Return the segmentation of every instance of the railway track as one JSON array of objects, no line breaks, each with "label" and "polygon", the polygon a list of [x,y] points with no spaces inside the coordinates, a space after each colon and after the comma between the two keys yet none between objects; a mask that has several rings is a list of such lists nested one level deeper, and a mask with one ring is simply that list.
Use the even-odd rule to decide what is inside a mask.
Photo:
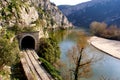
[{"label": "railway track", "polygon": [[49,74],[48,72],[47,74],[47,72],[42,66],[40,61],[38,60],[39,58],[37,54],[34,50],[30,50],[29,49],[21,51],[20,56],[21,54],[21,58],[20,58],[24,71],[26,76],[28,80],[54,80]]}]

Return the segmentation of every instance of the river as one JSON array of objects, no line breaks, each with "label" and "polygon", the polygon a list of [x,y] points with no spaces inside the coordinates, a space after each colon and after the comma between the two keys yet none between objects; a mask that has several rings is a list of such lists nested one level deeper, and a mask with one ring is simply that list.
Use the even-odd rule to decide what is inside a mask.
[{"label": "river", "polygon": [[[83,77],[78,79],[83,80],[120,80],[120,60],[117,59],[113,57],[108,55],[105,53],[98,50],[90,45],[87,45],[86,49],[85,47],[85,53],[88,54],[88,57],[94,56],[96,58],[94,58],[95,60],[91,63],[90,68],[91,66],[91,69],[89,73],[90,73],[90,76],[88,77]],[[61,51],[61,55],[60,59],[62,63],[63,61],[64,65],[65,66],[70,66],[69,64],[70,62],[68,58],[68,54],[67,56],[69,50],[73,48],[72,47],[76,45],[77,44],[76,40],[79,36],[75,34],[75,33],[79,31],[78,29],[78,31],[74,30],[70,31],[67,31],[59,32],[56,34],[54,35],[56,35],[59,42],[59,46]],[[62,69],[60,69],[60,70],[62,77],[67,80],[68,76],[69,75],[65,75],[69,73],[68,72],[66,68],[66,67],[62,67]]]}]

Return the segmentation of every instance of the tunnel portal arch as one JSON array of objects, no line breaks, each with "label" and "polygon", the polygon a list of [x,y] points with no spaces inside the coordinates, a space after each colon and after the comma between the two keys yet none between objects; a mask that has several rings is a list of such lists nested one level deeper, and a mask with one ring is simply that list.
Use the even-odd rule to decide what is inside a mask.
[{"label": "tunnel portal arch", "polygon": [[17,38],[19,42],[19,47],[21,50],[26,49],[34,49],[36,51],[40,50],[39,49],[39,43],[40,35],[39,31],[35,31],[37,32],[24,32],[17,35]]},{"label": "tunnel portal arch", "polygon": [[35,36],[30,34],[26,34],[22,36],[20,40],[20,49],[23,49],[21,50],[26,49],[35,49],[36,51],[36,46],[37,42],[36,44],[37,41],[35,37],[33,37]]}]

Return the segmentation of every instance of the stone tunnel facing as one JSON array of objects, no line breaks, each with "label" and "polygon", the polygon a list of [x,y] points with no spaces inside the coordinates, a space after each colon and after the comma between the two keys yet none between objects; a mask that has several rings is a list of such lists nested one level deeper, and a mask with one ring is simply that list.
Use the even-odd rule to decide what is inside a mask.
[{"label": "stone tunnel facing", "polygon": [[21,49],[35,49],[35,42],[34,38],[30,36],[27,36],[23,38],[21,42]]}]

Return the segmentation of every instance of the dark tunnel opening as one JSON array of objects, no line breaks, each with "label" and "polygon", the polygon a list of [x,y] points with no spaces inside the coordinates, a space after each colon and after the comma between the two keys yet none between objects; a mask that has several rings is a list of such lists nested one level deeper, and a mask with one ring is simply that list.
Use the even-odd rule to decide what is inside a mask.
[{"label": "dark tunnel opening", "polygon": [[35,49],[35,42],[34,38],[30,36],[27,36],[23,38],[21,44],[21,49]]}]

